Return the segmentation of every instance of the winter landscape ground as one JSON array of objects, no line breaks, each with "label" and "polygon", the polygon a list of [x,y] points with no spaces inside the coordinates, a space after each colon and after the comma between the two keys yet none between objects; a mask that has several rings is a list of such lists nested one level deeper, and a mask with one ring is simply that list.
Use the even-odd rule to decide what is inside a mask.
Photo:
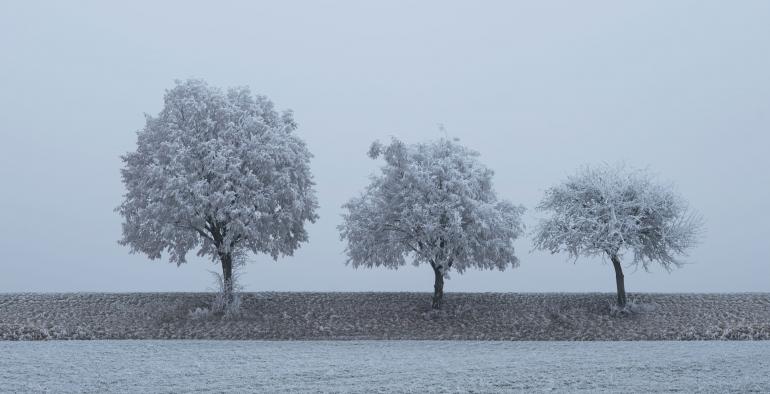
[{"label": "winter landscape ground", "polygon": [[635,314],[615,318],[609,313],[615,294],[499,293],[447,293],[442,311],[430,310],[430,293],[243,293],[240,316],[226,318],[207,311],[215,297],[212,293],[66,293],[62,294],[0,294],[0,340],[86,339],[259,339],[282,340],[363,340],[386,339],[413,340],[727,340],[770,339],[770,294],[630,294]]},{"label": "winter landscape ground", "polygon": [[542,342],[433,341],[141,341],[110,341],[0,342],[0,392],[142,392],[174,393],[181,392],[407,392],[422,393],[445,392],[697,392],[716,393],[739,392],[770,392],[770,358],[770,342],[727,341],[695,342]]}]

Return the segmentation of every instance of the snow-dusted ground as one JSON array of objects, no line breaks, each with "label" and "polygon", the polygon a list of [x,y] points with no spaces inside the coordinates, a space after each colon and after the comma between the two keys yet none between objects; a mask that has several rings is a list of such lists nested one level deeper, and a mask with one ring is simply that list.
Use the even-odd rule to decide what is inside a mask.
[{"label": "snow-dusted ground", "polygon": [[0,348],[0,390],[11,392],[266,392],[539,392],[770,392],[770,342],[521,342],[457,341],[317,341],[305,342],[221,341],[72,341],[66,342],[1,342]]},{"label": "snow-dusted ground", "polygon": [[74,293],[70,294],[0,294],[0,339],[359,339],[600,340],[755,339],[770,339],[770,294],[630,294],[637,305],[638,314],[622,318],[610,316],[609,306],[614,300],[614,294],[545,294],[449,293],[445,295],[445,309],[437,312],[430,311],[430,293],[248,293],[243,295],[242,315],[234,319],[190,314],[194,309],[209,307],[214,297],[211,293],[149,293],[127,294]]}]

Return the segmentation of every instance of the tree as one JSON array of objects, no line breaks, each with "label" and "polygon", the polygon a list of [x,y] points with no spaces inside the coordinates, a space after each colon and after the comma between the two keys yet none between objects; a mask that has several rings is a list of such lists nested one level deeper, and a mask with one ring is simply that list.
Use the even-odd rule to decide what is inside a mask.
[{"label": "tree", "polygon": [[347,211],[339,228],[342,240],[347,240],[348,265],[370,267],[381,266],[396,269],[411,259],[414,265],[428,263],[434,271],[434,291],[432,307],[437,310],[442,304],[444,279],[452,267],[460,273],[470,267],[504,270],[507,266],[516,267],[518,263],[512,243],[523,231],[521,216],[524,209],[505,201],[498,201],[492,186],[492,171],[478,162],[478,153],[445,138],[431,143],[408,145],[394,138],[387,147],[375,141],[368,152],[372,159],[384,156],[385,163],[379,176],[373,176],[370,184],[362,195],[352,199],[343,206]]},{"label": "tree", "polygon": [[648,270],[650,263],[657,262],[667,270],[682,264],[677,258],[696,243],[702,224],[700,218],[688,210],[687,203],[675,193],[671,185],[656,182],[648,171],[632,169],[621,165],[615,166],[604,165],[599,167],[585,167],[561,184],[548,189],[538,209],[550,213],[549,217],[540,222],[535,231],[534,243],[536,248],[556,253],[566,251],[572,258],[598,256],[608,257],[612,263],[616,274],[617,304],[622,310],[627,305],[621,259],[624,252],[629,251],[633,255],[632,264]]},{"label": "tree", "polygon": [[273,103],[264,96],[253,96],[247,87],[230,88],[225,92],[200,80],[187,80],[166,91],[163,108],[157,117],[146,116],[146,126],[137,133],[137,150],[123,156],[122,180],[127,190],[124,201],[116,210],[124,217],[120,244],[129,246],[132,253],[142,252],[152,259],[160,258],[162,252],[167,251],[171,261],[181,266],[188,251],[198,248],[198,256],[206,256],[221,263],[225,292],[229,300],[232,296],[232,274],[234,259],[248,252],[269,254],[275,260],[280,255],[291,255],[308,236],[303,223],[315,221],[317,204],[309,162],[311,156],[304,142],[293,133],[297,126],[290,111],[276,113]]}]

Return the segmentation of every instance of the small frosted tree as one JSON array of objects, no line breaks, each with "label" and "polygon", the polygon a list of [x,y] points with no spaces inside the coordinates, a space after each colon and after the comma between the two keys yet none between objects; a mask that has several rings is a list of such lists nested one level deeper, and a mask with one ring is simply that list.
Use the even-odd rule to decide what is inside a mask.
[{"label": "small frosted tree", "polygon": [[275,260],[280,255],[291,255],[308,236],[303,223],[315,221],[317,204],[309,162],[311,156],[304,142],[295,135],[296,124],[290,111],[278,113],[270,100],[262,96],[253,96],[247,87],[232,88],[226,91],[211,87],[201,80],[186,80],[165,93],[163,110],[155,117],[147,115],[145,127],[138,132],[137,149],[123,156],[122,180],[127,190],[124,201],[116,210],[124,217],[122,238],[119,243],[130,247],[132,253],[141,252],[153,259],[160,258],[162,252],[167,251],[171,262],[181,265],[190,250],[197,249],[198,256],[206,256],[221,264],[224,291],[229,302],[232,296],[233,265],[248,252],[269,254]]},{"label": "small frosted tree", "polygon": [[342,207],[347,210],[339,227],[342,240],[347,240],[347,262],[355,267],[371,267],[382,266],[395,269],[406,264],[409,258],[415,266],[426,262],[434,270],[434,291],[432,307],[437,310],[442,304],[444,279],[451,268],[460,273],[471,267],[502,270],[519,265],[512,242],[524,231],[521,216],[524,209],[509,202],[498,200],[492,188],[493,172],[477,161],[479,154],[447,139],[443,139],[430,143],[407,145],[394,138],[389,145],[384,146],[378,142],[373,143],[368,154],[373,160],[383,155],[385,162],[380,175],[372,177],[371,183],[362,195],[352,199]]},{"label": "small frosted tree", "polygon": [[599,167],[585,167],[561,184],[548,189],[538,209],[551,215],[539,223],[535,230],[534,244],[536,248],[556,253],[567,251],[572,258],[598,256],[609,258],[615,270],[617,291],[617,304],[622,310],[627,305],[621,259],[625,251],[632,254],[631,263],[647,270],[652,262],[656,262],[668,270],[681,265],[678,255],[682,255],[696,243],[701,226],[701,219],[689,211],[686,202],[674,192],[672,186],[656,182],[649,172],[618,166],[603,165]]}]

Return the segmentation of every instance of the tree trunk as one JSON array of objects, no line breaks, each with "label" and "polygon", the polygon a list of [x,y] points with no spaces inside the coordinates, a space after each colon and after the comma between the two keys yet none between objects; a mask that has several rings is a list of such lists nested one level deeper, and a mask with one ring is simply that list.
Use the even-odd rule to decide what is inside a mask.
[{"label": "tree trunk", "polygon": [[612,255],[611,258],[615,271],[617,290],[617,301],[618,307],[623,308],[626,306],[626,294],[624,284],[624,277],[620,260],[617,255]]},{"label": "tree trunk", "polygon": [[232,255],[229,253],[222,253],[220,257],[223,273],[223,287],[222,289],[224,293],[223,296],[227,305],[231,304],[234,299],[233,291],[232,270]]},{"label": "tree trunk", "polygon": [[440,269],[434,267],[435,282],[434,283],[434,293],[432,301],[432,309],[441,309],[443,297],[444,276]]}]

